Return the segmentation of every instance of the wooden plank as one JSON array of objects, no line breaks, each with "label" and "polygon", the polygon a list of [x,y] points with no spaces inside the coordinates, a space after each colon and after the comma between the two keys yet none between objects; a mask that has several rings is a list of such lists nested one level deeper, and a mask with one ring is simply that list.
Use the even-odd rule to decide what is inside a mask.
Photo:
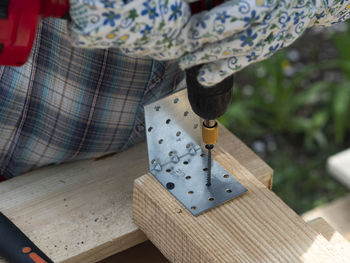
[{"label": "wooden plank", "polygon": [[293,211],[279,198],[259,181],[235,159],[222,149],[216,148],[216,160],[242,183],[249,191],[240,197],[230,201],[197,217],[192,216],[168,191],[164,189],[152,175],[148,174],[136,180],[134,186],[134,196],[133,209],[135,222],[162,253],[166,257],[172,262],[231,262],[348,262],[324,237],[313,230]]},{"label": "wooden plank", "polygon": [[[133,224],[131,212],[132,202],[132,190],[130,186],[139,173],[146,170],[144,145],[137,145],[128,151],[109,158],[96,161],[87,161],[66,164],[59,167],[47,167],[28,174],[0,184],[0,209],[6,215],[46,253],[56,262],[95,262],[146,240],[142,232]],[[134,169],[130,174],[130,167]]]},{"label": "wooden plank", "polygon": [[309,221],[321,217],[323,218],[338,232],[348,240],[350,240],[350,194],[345,197],[335,201],[322,207],[316,208],[306,213],[302,216],[304,220]]},{"label": "wooden plank", "polygon": [[308,224],[317,232],[321,234],[338,250],[339,254],[341,254],[346,258],[350,259],[350,242],[346,239],[330,225],[327,221],[322,218],[316,218],[316,219],[309,221]]},{"label": "wooden plank", "polygon": [[[151,262],[154,263],[167,263],[169,262],[150,241],[148,241],[141,244],[126,250],[98,263],[130,262],[135,263]],[[318,233],[325,237],[330,243],[338,248],[340,253],[349,258],[350,258],[350,243],[341,235],[336,231],[322,218],[318,218],[306,223],[314,229]]]},{"label": "wooden plank", "polygon": [[350,189],[350,149],[347,150],[339,153],[335,155],[330,157],[327,162],[327,167],[331,174],[338,180]]},{"label": "wooden plank", "polygon": [[[317,232],[321,234],[330,242],[335,245],[339,244],[343,244],[347,246],[349,248],[348,251],[350,254],[350,242],[338,232],[334,229],[334,227],[329,224],[326,220],[320,217],[307,222],[309,226],[310,226]],[[350,259],[350,255],[349,253],[349,257]]]},{"label": "wooden plank", "polygon": [[237,137],[233,136],[231,132],[221,124],[219,130],[220,134],[218,146],[221,147],[231,155],[251,173],[268,188],[272,190],[273,176],[273,171],[271,167],[270,167],[239,139]]},{"label": "wooden plank", "polygon": [[[95,262],[145,241],[146,237],[132,221],[132,195],[133,181],[138,177],[147,172],[147,163],[146,144],[142,143],[120,154],[97,160],[89,160],[55,166],[46,167],[7,181],[0,184],[0,210],[6,215],[46,253],[56,262]],[[261,160],[255,154],[233,135],[221,127],[221,134],[218,144],[227,149],[230,153],[238,158],[242,158],[242,162],[258,179],[270,184],[273,174],[272,169]],[[1,263],[5,261],[0,259]]]}]

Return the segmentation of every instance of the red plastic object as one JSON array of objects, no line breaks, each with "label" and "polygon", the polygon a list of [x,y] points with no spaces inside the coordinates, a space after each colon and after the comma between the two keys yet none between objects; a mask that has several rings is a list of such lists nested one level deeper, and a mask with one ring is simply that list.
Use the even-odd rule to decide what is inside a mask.
[{"label": "red plastic object", "polygon": [[0,182],[7,180],[6,179],[6,178],[0,175]]},{"label": "red plastic object", "polygon": [[0,65],[15,66],[21,66],[26,62],[31,51],[36,32],[37,26],[41,18],[52,17],[62,17],[69,9],[69,0],[10,0],[7,9],[7,18],[0,18]]}]

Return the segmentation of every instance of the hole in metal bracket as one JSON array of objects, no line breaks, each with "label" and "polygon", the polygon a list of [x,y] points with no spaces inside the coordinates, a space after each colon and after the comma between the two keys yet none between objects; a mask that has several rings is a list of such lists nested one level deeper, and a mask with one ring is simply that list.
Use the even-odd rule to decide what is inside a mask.
[{"label": "hole in metal bracket", "polygon": [[227,178],[229,178],[229,176],[230,175],[226,174],[222,177]]},{"label": "hole in metal bracket", "polygon": [[168,182],[166,185],[167,189],[171,190],[175,188],[175,184],[172,182]]},{"label": "hole in metal bracket", "polygon": [[[210,188],[206,184],[206,179],[209,168],[207,160],[208,154],[202,143],[201,132],[202,126],[202,122],[196,114],[192,111],[191,106],[188,101],[188,96],[185,90],[178,94],[174,94],[167,98],[147,105],[145,105],[145,116],[146,122],[143,129],[147,136],[149,170],[164,188],[173,196],[194,216],[201,214],[241,194],[246,191],[230,173],[212,159],[212,171],[213,179]],[[230,176],[226,179],[223,177],[226,173]]]},{"label": "hole in metal bracket", "polygon": [[203,168],[203,171],[208,171],[208,168]]}]

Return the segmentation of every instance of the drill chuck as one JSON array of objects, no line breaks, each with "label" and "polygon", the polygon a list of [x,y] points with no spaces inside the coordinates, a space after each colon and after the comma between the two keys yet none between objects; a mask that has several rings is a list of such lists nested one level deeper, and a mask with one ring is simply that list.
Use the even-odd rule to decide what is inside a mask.
[{"label": "drill chuck", "polygon": [[[202,138],[205,144],[208,145],[215,145],[218,139],[218,125],[216,121],[204,121],[202,127]],[[212,124],[209,122],[213,122],[213,124]]]},{"label": "drill chuck", "polygon": [[231,103],[232,97],[232,90],[234,82],[234,78],[232,75],[221,82],[211,87],[204,87],[198,82],[197,78],[201,65],[186,70],[186,78],[188,94],[188,98],[193,111],[200,117],[205,120],[202,126],[202,139],[206,145],[212,145],[216,144],[218,137],[218,125],[216,120],[224,114]]},{"label": "drill chuck", "polygon": [[202,125],[202,138],[206,146],[205,146],[208,151],[207,181],[206,186],[211,187],[211,170],[212,166],[211,155],[212,150],[218,139],[218,126],[216,119],[223,115],[227,111],[232,99],[232,90],[234,82],[234,77],[230,76],[219,83],[211,87],[204,87],[199,83],[197,78],[201,65],[186,70],[186,79],[188,95],[188,98],[193,111],[203,119],[205,120]]},{"label": "drill chuck", "polygon": [[197,78],[201,65],[186,70],[186,78],[188,93],[188,98],[191,105],[193,111],[203,119],[208,120],[215,120],[222,116],[227,110],[231,102],[232,98],[232,90],[234,83],[234,78],[235,77],[231,76],[225,79],[221,82],[211,87],[204,87],[198,82]]}]

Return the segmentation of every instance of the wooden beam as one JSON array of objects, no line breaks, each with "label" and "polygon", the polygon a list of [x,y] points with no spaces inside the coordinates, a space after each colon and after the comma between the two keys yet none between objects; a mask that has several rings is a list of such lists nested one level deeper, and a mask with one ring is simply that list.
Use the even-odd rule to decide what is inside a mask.
[{"label": "wooden beam", "polygon": [[279,198],[269,190],[235,159],[224,150],[216,148],[216,160],[248,189],[247,193],[238,198],[228,202],[197,217],[192,216],[168,191],[164,189],[152,175],[148,174],[136,180],[134,186],[134,221],[148,237],[171,262],[218,262],[222,263],[229,262],[342,262],[348,261],[321,235],[312,230],[306,223]]},{"label": "wooden beam", "polygon": [[344,256],[344,258],[350,259],[350,242],[346,239],[330,225],[327,221],[322,218],[318,217],[320,218],[316,218],[313,220],[308,222],[309,226],[310,226],[317,232],[321,234],[338,250],[338,252]]},{"label": "wooden beam", "polygon": [[[146,143],[137,145],[126,151],[116,155],[96,160],[89,160],[55,166],[46,167],[7,181],[0,184],[0,210],[7,216],[45,252],[56,262],[95,262],[145,241],[146,237],[132,221],[132,197],[133,181],[138,177],[148,171],[147,162]],[[261,160],[247,147],[233,135],[221,126],[219,144],[237,158],[242,158],[242,164],[263,182],[270,185],[272,178],[272,169]],[[1,263],[6,262],[0,259]]]},{"label": "wooden beam", "polygon": [[[142,263],[146,262],[159,263],[167,263],[169,262],[150,241],[148,241],[141,244],[131,248],[127,250],[117,254],[107,259],[98,263],[108,263],[123,262]],[[350,258],[350,243],[330,226],[323,218],[318,218],[307,223],[315,230],[315,231],[325,237],[330,243],[338,248],[340,253],[342,253],[345,257]]]},{"label": "wooden beam", "polygon": [[322,217],[338,232],[348,240],[350,240],[350,195],[347,196],[326,205],[314,209],[302,215],[303,219],[307,221],[313,220],[316,218]]},{"label": "wooden beam", "polygon": [[228,129],[221,125],[219,129],[220,134],[218,146],[223,148],[227,152],[231,155],[252,174],[261,182],[270,189],[272,189],[273,177],[273,171],[271,167],[270,167],[249,148],[242,141],[236,137],[232,135],[232,134]]}]

